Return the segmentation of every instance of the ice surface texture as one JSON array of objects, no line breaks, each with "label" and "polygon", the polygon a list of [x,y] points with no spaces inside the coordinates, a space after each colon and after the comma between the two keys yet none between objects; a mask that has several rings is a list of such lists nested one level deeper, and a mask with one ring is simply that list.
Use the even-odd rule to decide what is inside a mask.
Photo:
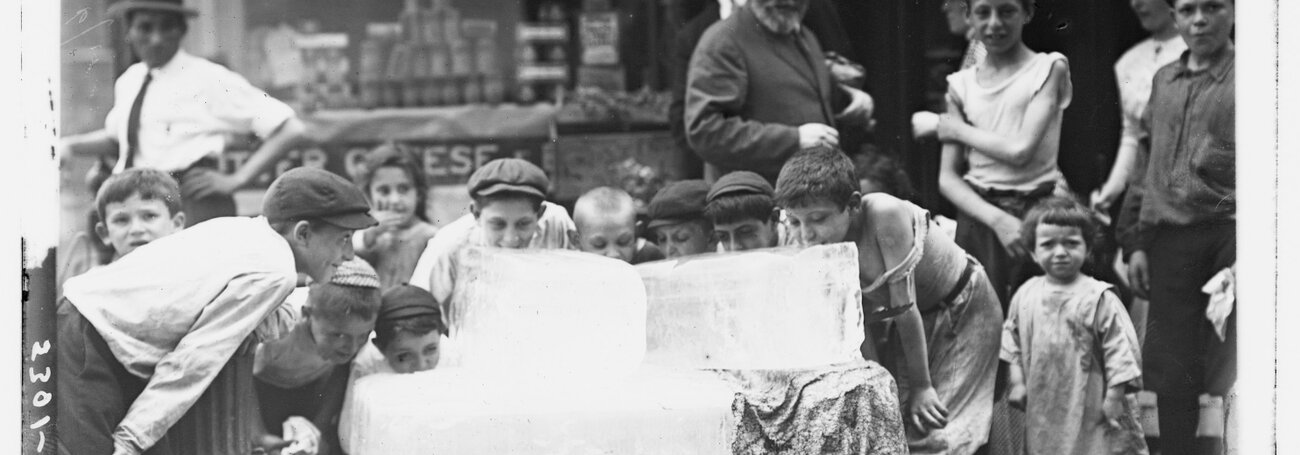
[{"label": "ice surface texture", "polygon": [[862,360],[859,348],[864,338],[857,250],[850,242],[802,249],[782,248],[735,253],[702,255],[680,260],[659,261],[638,266],[647,294],[646,363],[674,367],[725,369],[782,369],[811,368]]},{"label": "ice surface texture", "polygon": [[448,310],[449,343],[440,366],[495,370],[538,372],[553,374],[631,371],[641,364],[645,350],[646,310],[644,286],[634,268],[627,263],[595,255],[569,251],[542,250],[524,251],[483,248],[466,248],[459,253],[454,292]]}]

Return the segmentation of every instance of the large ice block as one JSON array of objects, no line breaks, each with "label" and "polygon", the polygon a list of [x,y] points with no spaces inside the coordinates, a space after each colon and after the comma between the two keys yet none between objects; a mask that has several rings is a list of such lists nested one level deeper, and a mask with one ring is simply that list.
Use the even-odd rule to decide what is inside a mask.
[{"label": "large ice block", "polygon": [[859,288],[857,249],[850,243],[803,248],[783,248],[697,256],[681,260],[660,261],[637,266],[647,291],[646,363],[676,367],[732,369],[781,369],[810,368],[861,360],[860,347],[864,337]]},{"label": "large ice block", "polygon": [[398,454],[730,454],[738,423],[732,411],[736,393],[720,379],[706,372],[643,370],[615,377],[569,378],[561,380],[530,374],[510,376],[463,369],[440,369],[407,375],[381,374],[365,377],[354,383],[348,411],[340,425],[348,426],[345,446],[353,455]]},{"label": "large ice block", "polygon": [[644,288],[635,269],[627,263],[595,255],[570,251],[466,248],[458,259],[454,292],[448,308],[449,343],[442,361],[445,366],[492,370],[544,372],[631,371],[641,363],[645,350],[646,309]]}]

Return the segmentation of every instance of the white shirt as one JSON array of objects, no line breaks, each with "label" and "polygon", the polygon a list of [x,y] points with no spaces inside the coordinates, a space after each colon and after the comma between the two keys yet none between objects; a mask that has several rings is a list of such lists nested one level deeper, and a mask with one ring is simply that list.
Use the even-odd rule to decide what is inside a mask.
[{"label": "white shirt", "polygon": [[[429,291],[444,309],[448,307],[447,300],[451,297],[455,280],[455,270],[454,257],[459,250],[467,246],[486,246],[486,241],[478,226],[473,214],[467,214],[443,228],[428,242],[415,267],[410,284]],[[554,249],[576,249],[576,228],[565,207],[548,202],[543,202],[545,210],[538,222],[538,230],[527,248]]]},{"label": "white shirt", "polygon": [[132,106],[148,72],[152,74],[140,111],[139,143],[133,165],[171,172],[183,170],[204,157],[220,153],[225,149],[227,134],[254,134],[265,139],[287,120],[295,115],[290,107],[253,86],[238,74],[210,61],[190,55],[182,50],[163,66],[150,70],[142,61],[131,66],[116,80],[114,105],[106,117],[105,128],[116,136],[119,144],[119,159],[114,172],[124,170],[127,147],[127,124]]},{"label": "white shirt", "polygon": [[1187,47],[1181,36],[1175,34],[1172,38],[1161,41],[1154,38],[1148,38],[1132,47],[1116,62],[1114,69],[1117,80],[1121,102],[1123,125],[1121,140],[1121,148],[1138,147],[1140,139],[1148,135],[1141,127],[1141,118],[1146,109],[1150,96],[1153,78],[1158,69],[1178,59]]},{"label": "white shirt", "polygon": [[294,288],[297,276],[292,252],[287,242],[271,229],[264,218],[227,217],[214,219],[144,245],[117,261],[68,280],[63,296],[96,328],[117,360],[132,374],[149,381],[114,432],[113,440],[146,449],[155,444],[198,399],[236,350],[266,316],[278,307]]},{"label": "white shirt", "polygon": [[[1053,65],[1058,61],[1069,63],[1064,55],[1057,53],[1037,53],[1012,76],[990,87],[981,86],[977,80],[978,66],[965,69],[948,76],[949,94],[972,126],[1005,137],[1016,136],[1024,124],[1027,108],[1042,91],[1049,78]],[[1067,72],[1064,76],[1065,86],[1060,89],[1054,102],[1056,109],[1050,115],[1047,128],[1038,143],[1034,145],[1031,159],[1022,165],[1002,161],[971,147],[965,147],[969,168],[964,179],[976,187],[1028,191],[1045,182],[1064,182],[1064,177],[1057,164],[1061,123],[1064,111],[1069,105],[1073,95]]]}]

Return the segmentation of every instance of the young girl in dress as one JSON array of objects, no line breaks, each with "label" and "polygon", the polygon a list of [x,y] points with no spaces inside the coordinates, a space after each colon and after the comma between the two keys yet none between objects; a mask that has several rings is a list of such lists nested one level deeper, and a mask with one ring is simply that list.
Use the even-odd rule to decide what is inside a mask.
[{"label": "young girl in dress", "polygon": [[1034,202],[1048,196],[1069,194],[1057,160],[1062,113],[1070,103],[1072,92],[1067,59],[1059,53],[1035,53],[1022,42],[1022,29],[1034,14],[1032,0],[969,0],[968,18],[978,40],[983,43],[988,55],[978,64],[949,76],[948,113],[940,116],[938,135],[944,143],[940,174],[940,190],[959,210],[956,243],[984,264],[1004,308],[1014,287],[1028,277],[1027,254],[1018,241],[1022,215]]},{"label": "young girl in dress", "polygon": [[355,253],[373,265],[379,275],[382,289],[386,290],[410,280],[420,254],[437,230],[426,217],[426,198],[428,187],[416,161],[411,155],[393,144],[386,144],[372,151],[367,158],[359,184],[371,201],[374,217],[380,221],[379,225],[357,233],[354,238]]},{"label": "young girl in dress", "polygon": [[1034,260],[1046,274],[1026,281],[1015,294],[1004,326],[1001,359],[1010,363],[1010,387],[1007,396],[1012,405],[1026,410],[1025,437],[1028,454],[1050,454],[1147,453],[1131,394],[1139,390],[1141,374],[1140,350],[1133,324],[1111,285],[1080,273],[1098,229],[1090,214],[1074,200],[1051,197],[1028,212],[1021,235],[1032,248]]}]

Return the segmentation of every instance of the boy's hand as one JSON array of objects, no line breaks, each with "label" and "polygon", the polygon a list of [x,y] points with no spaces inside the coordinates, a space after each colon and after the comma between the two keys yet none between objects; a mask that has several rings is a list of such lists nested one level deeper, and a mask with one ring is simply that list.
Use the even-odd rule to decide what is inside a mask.
[{"label": "boy's hand", "polygon": [[1128,276],[1130,285],[1135,295],[1144,299],[1148,298],[1147,294],[1149,290],[1149,273],[1147,256],[1144,251],[1133,251],[1130,256],[1128,264]]},{"label": "boy's hand", "polygon": [[281,455],[317,455],[321,433],[311,422],[301,416],[290,416],[283,424],[283,434],[285,440],[291,441],[290,445],[281,450]]},{"label": "boy's hand", "polygon": [[1021,240],[1021,220],[1014,216],[1003,213],[1004,216],[999,217],[992,227],[1009,255],[1014,259],[1018,259],[1028,257],[1029,253]]},{"label": "boy's hand", "polygon": [[912,395],[909,405],[908,416],[911,423],[922,433],[927,433],[933,429],[941,429],[945,427],[948,421],[948,411],[940,402],[933,387],[919,389]]},{"label": "boy's hand", "polygon": [[1108,391],[1105,397],[1103,405],[1103,412],[1106,424],[1112,428],[1118,429],[1120,427],[1119,420],[1125,413],[1124,404],[1125,397],[1122,392],[1112,391]]},{"label": "boy's hand", "polygon": [[1012,407],[1023,411],[1025,408],[1027,392],[1025,386],[1022,384],[1012,384],[1008,390],[1007,395],[1007,401]]}]

